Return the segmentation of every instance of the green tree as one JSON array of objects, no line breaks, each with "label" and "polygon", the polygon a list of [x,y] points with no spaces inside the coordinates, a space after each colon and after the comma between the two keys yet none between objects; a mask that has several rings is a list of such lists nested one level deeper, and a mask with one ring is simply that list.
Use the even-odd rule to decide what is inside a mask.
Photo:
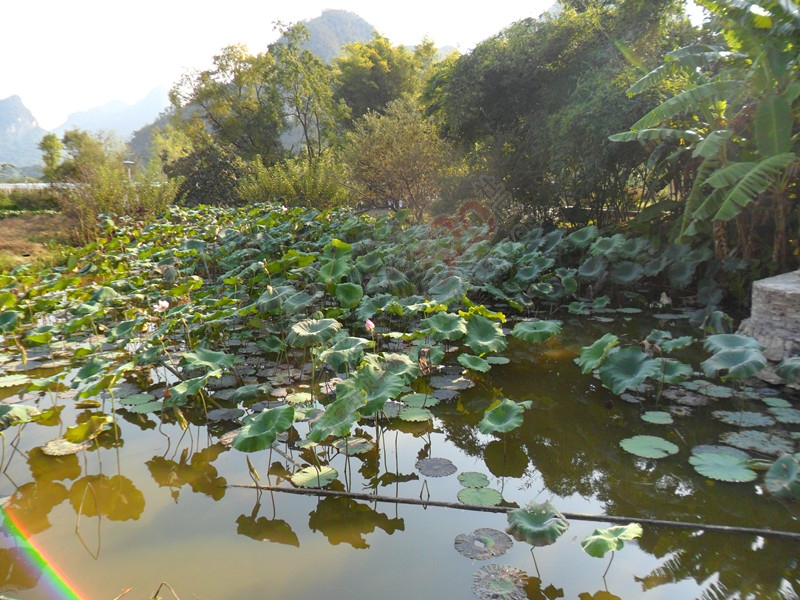
[{"label": "green tree", "polygon": [[[237,189],[238,184],[248,171],[248,164],[229,146],[225,146],[212,141],[200,145],[187,154],[173,160],[162,167],[164,172],[169,178],[181,182],[177,195],[180,203],[186,206],[195,206],[203,204],[230,206],[240,205],[242,201]],[[256,156],[255,161],[261,163],[260,159]]]},{"label": "green tree", "polygon": [[297,24],[287,28],[281,26],[281,39],[269,47],[269,54],[274,60],[276,75],[276,91],[286,112],[283,117],[290,127],[298,132],[304,154],[309,162],[321,156],[329,145],[335,134],[336,123],[340,118],[340,108],[334,100],[331,85],[332,74],[330,67],[302,46],[308,39],[308,32],[302,24]]},{"label": "green tree", "polygon": [[587,209],[594,220],[627,209],[633,200],[627,193],[628,183],[645,156],[641,150],[620,147],[607,140],[617,124],[640,117],[656,103],[645,96],[632,103],[626,101],[625,91],[635,79],[638,65],[652,64],[691,30],[686,20],[680,17],[680,3],[673,0],[608,2],[588,1],[566,4],[557,16],[523,20],[478,45],[471,53],[446,62],[446,68],[435,69],[422,96],[429,114],[436,116],[446,137],[459,141],[476,168],[488,170],[524,206],[529,215],[539,220],[552,218],[555,208],[577,207]]},{"label": "green tree", "polygon": [[195,145],[199,146],[208,142],[205,133],[209,132],[216,143],[234,148],[239,156],[246,160],[259,156],[268,164],[276,163],[283,155],[280,137],[284,129],[284,100],[279,93],[278,76],[274,56],[269,53],[251,56],[243,45],[225,47],[214,59],[212,69],[183,76],[169,93],[174,113],[172,126],[186,130],[188,125],[198,120],[204,127],[189,127],[188,131],[196,135]]},{"label": "green tree", "polygon": [[44,164],[44,180],[50,182],[54,182],[58,175],[58,166],[60,165],[64,148],[63,144],[56,134],[52,133],[47,133],[39,142],[38,147],[42,152],[42,156]]},{"label": "green tree", "polygon": [[[681,161],[695,165],[680,221],[679,238],[713,239],[718,259],[736,255],[771,266],[770,270],[786,271],[788,264],[788,229],[797,226],[798,176],[800,169],[800,113],[797,100],[800,96],[800,9],[795,2],[776,2],[772,0],[697,0],[710,14],[711,43],[689,45],[666,55],[666,61],[629,88],[630,95],[660,87],[672,92],[666,100],[633,124],[630,131],[612,136],[614,141],[639,141],[652,149],[650,164],[668,173],[664,166]],[[759,256],[760,248],[772,248],[769,256]],[[672,184],[675,179],[664,177],[663,184]],[[772,239],[762,237],[765,230]]]},{"label": "green tree", "polygon": [[[415,55],[409,52],[402,46],[393,46],[387,38],[374,32],[372,39],[366,43],[357,42],[346,45],[335,63],[337,70],[336,97],[345,103],[351,110],[351,123],[371,111],[382,112],[388,103],[403,96],[413,94],[418,86],[417,74],[418,64]],[[427,41],[420,53],[420,62],[429,62],[431,58],[429,51],[433,44]]]},{"label": "green tree", "polygon": [[348,134],[344,157],[357,190],[358,200],[373,206],[387,206],[393,210],[409,208],[417,221],[421,220],[426,209],[440,194],[442,178],[449,166],[450,153],[446,144],[439,137],[432,123],[425,119],[410,98],[401,98],[389,103],[384,114],[370,112],[357,121],[353,131]]}]

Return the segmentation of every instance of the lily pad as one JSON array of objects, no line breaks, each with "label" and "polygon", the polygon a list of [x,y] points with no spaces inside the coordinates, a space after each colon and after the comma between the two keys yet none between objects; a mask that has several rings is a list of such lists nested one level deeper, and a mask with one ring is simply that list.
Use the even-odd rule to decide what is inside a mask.
[{"label": "lily pad", "polygon": [[458,390],[463,390],[468,389],[474,386],[474,382],[467,378],[460,376],[455,376],[439,375],[430,377],[430,383],[431,387],[439,389]]},{"label": "lily pad", "polygon": [[800,424],[800,410],[794,408],[782,407],[771,407],[768,411],[775,416],[775,419],[783,423],[792,424]]},{"label": "lily pad", "polygon": [[42,448],[43,453],[50,456],[65,456],[77,453],[90,447],[90,442],[86,441],[79,443],[73,443],[62,438],[57,438],[46,443]]},{"label": "lily pad", "polygon": [[496,506],[502,502],[502,496],[500,492],[491,488],[485,487],[479,488],[464,488],[459,491],[457,495],[459,501],[465,504],[479,506]]},{"label": "lily pad", "polygon": [[478,472],[463,472],[458,475],[458,479],[462,486],[469,488],[481,488],[489,485],[489,479],[485,474]]},{"label": "lily pad", "polygon": [[330,466],[323,466],[319,468],[312,466],[308,466],[294,473],[290,479],[295,486],[303,488],[322,488],[334,481],[338,476],[338,472]]},{"label": "lily pad", "polygon": [[794,445],[791,440],[779,433],[770,433],[761,431],[750,430],[724,433],[720,438],[721,442],[740,449],[753,451],[771,455],[778,455],[784,453],[790,453],[794,452]]},{"label": "lily pad", "polygon": [[348,436],[336,440],[333,444],[334,448],[349,455],[363,454],[373,450],[376,446],[374,442],[362,437]]},{"label": "lily pad", "polygon": [[672,416],[670,413],[662,411],[648,411],[643,414],[641,418],[645,421],[650,423],[657,424],[672,424],[674,421]]},{"label": "lily pad", "polygon": [[774,408],[789,408],[793,405],[786,400],[782,398],[772,397],[766,397],[761,400],[768,406]]},{"label": "lily pad", "polygon": [[421,422],[428,421],[433,419],[433,413],[426,408],[420,407],[412,407],[404,406],[399,409],[397,416],[402,420],[409,422]]},{"label": "lily pad", "polygon": [[550,502],[546,502],[541,504],[531,503],[526,507],[513,510],[507,513],[507,521],[509,525],[505,531],[520,541],[524,541],[534,546],[545,546],[553,544],[568,528],[569,524],[564,517]]},{"label": "lily pad", "polygon": [[616,394],[620,394],[627,389],[638,387],[649,377],[654,377],[659,374],[660,366],[657,361],[649,357],[639,349],[634,347],[629,347],[609,354],[599,369],[601,381]]},{"label": "lily pad", "polygon": [[595,529],[593,533],[582,540],[581,547],[588,555],[598,558],[602,558],[609,551],[615,551],[621,549],[624,545],[624,541],[641,537],[643,531],[641,525],[637,523],[631,523],[624,526],[619,525],[610,527],[605,529]]},{"label": "lily pad", "polygon": [[487,560],[505,554],[513,545],[513,541],[508,535],[501,531],[490,528],[480,528],[475,530],[470,534],[460,534],[455,538],[454,547],[459,553],[468,558],[478,560]]},{"label": "lily pad", "polygon": [[756,479],[757,473],[748,467],[749,459],[744,458],[726,453],[714,452],[700,452],[692,455],[689,460],[698,473],[715,480],[731,482],[747,482]]},{"label": "lily pad", "polygon": [[620,446],[626,451],[639,457],[658,459],[677,453],[679,449],[676,445],[660,437],[647,435],[639,435],[624,439],[620,442]]},{"label": "lily pad", "polygon": [[541,343],[557,335],[561,332],[561,322],[552,320],[542,320],[538,321],[526,321],[517,323],[511,333],[515,337],[527,342],[536,343]]},{"label": "lily pad", "polygon": [[457,469],[451,460],[444,458],[430,457],[418,460],[415,466],[420,472],[422,474],[429,477],[442,477],[451,475],[457,471]]},{"label": "lily pad", "polygon": [[761,427],[774,425],[775,420],[768,416],[760,413],[748,411],[727,411],[720,410],[711,412],[715,418],[727,424],[744,427]]},{"label": "lily pad", "polygon": [[489,565],[480,569],[474,574],[472,590],[481,600],[527,600],[526,588],[528,581],[528,576],[524,571],[511,567],[496,565]]},{"label": "lily pad", "polygon": [[30,378],[26,375],[22,374],[9,374],[11,375],[0,376],[0,388],[6,388],[20,386],[25,384],[29,382]]},{"label": "lily pad", "polygon": [[439,399],[429,394],[417,393],[411,393],[413,394],[408,394],[399,398],[399,400],[405,403],[408,407],[423,408],[434,406],[439,403]]}]

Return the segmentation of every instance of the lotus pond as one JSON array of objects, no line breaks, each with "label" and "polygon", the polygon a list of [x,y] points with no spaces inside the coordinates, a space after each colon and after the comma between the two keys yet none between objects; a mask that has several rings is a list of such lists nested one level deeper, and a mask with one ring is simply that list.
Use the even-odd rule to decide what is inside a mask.
[{"label": "lotus pond", "polygon": [[[401,220],[258,206],[240,210],[176,209],[147,228],[109,221],[107,237],[71,255],[64,266],[43,273],[26,266],[0,277],[0,373],[3,523],[0,594],[12,598],[410,598],[608,599],[653,598],[800,598],[798,471],[799,411],[795,392],[751,377],[765,365],[757,343],[741,336],[705,333],[691,323],[718,321],[706,251],[685,247],[651,248],[645,240],[603,235],[592,227],[575,232],[531,230],[516,239],[493,242],[485,226],[433,230]],[[707,302],[700,307],[676,300],[699,283]],[[789,360],[778,372],[795,379],[798,366]]]}]

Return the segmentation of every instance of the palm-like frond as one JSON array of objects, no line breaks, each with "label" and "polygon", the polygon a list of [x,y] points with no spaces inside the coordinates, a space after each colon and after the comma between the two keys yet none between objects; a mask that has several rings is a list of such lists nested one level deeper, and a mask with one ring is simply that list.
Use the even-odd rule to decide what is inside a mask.
[{"label": "palm-like frond", "polygon": [[716,46],[702,45],[693,45],[681,48],[667,54],[665,62],[645,75],[631,86],[626,92],[628,96],[633,96],[645,90],[656,86],[667,78],[681,74],[694,74],[698,69],[707,70],[724,61],[728,61],[735,58],[745,58],[745,55],[731,52]]},{"label": "palm-like frond", "polygon": [[729,129],[723,129],[721,130],[715,130],[709,133],[696,147],[692,155],[694,157],[710,158],[718,155],[720,150],[725,143],[732,137],[733,131]]},{"label": "palm-like frond", "polygon": [[743,81],[733,80],[731,81],[715,81],[688,89],[667,100],[644,116],[630,127],[635,131],[653,127],[668,120],[677,115],[692,112],[698,112],[704,104],[725,99],[741,93],[743,86]]},{"label": "palm-like frond", "polygon": [[666,128],[651,128],[638,131],[629,131],[619,133],[609,136],[609,140],[617,142],[636,141],[643,143],[656,141],[656,143],[668,138],[672,138],[685,141],[687,143],[694,143],[698,141],[699,136],[695,131]]}]

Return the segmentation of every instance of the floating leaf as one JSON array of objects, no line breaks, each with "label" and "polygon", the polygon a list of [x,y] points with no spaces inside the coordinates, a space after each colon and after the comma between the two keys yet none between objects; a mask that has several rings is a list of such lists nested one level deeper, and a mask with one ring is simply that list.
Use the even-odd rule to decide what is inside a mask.
[{"label": "floating leaf", "polygon": [[771,397],[768,397],[760,399],[768,406],[774,408],[789,408],[793,405],[786,400],[781,398]]},{"label": "floating leaf", "polygon": [[770,413],[772,413],[779,422],[790,424],[800,424],[800,410],[786,407],[772,407],[768,409]]},{"label": "floating leaf", "polygon": [[512,335],[526,342],[541,343],[557,335],[561,332],[561,322],[552,320],[541,320],[539,321],[526,321],[517,323],[512,331]]},{"label": "floating leaf", "polygon": [[509,525],[505,530],[517,540],[526,542],[534,546],[546,546],[554,543],[568,528],[569,524],[564,516],[547,500],[544,504],[531,503],[526,507],[508,511],[507,516],[507,521]]},{"label": "floating leaf", "polygon": [[489,528],[480,528],[475,530],[470,534],[460,534],[455,538],[454,545],[455,549],[465,557],[477,560],[487,560],[505,554],[513,545],[513,541],[508,535],[501,531]]},{"label": "floating leaf", "polygon": [[736,334],[717,334],[708,336],[704,340],[704,347],[707,351],[715,353],[727,350],[740,349],[747,348],[761,351],[765,347],[752,337]]},{"label": "floating leaf", "polygon": [[439,403],[439,399],[436,398],[429,394],[413,393],[398,398],[409,407],[421,408],[434,406]]},{"label": "floating leaf", "polygon": [[43,453],[49,456],[65,456],[77,453],[88,448],[91,444],[89,442],[73,443],[62,438],[57,438],[46,443],[42,448]]},{"label": "floating leaf", "polygon": [[458,479],[462,486],[473,488],[481,488],[489,485],[489,479],[485,474],[478,472],[463,472],[458,475]]},{"label": "floating leaf", "polygon": [[465,504],[480,506],[496,506],[502,502],[502,495],[496,490],[486,487],[480,488],[464,488],[459,491],[457,495],[459,501]]},{"label": "floating leaf", "polygon": [[745,450],[749,450],[766,454],[775,455],[794,452],[794,445],[791,440],[781,434],[776,432],[770,433],[761,431],[747,430],[748,431],[730,432],[726,433],[720,436],[720,441],[731,446]]},{"label": "floating leaf", "polygon": [[420,407],[410,407],[407,406],[400,408],[397,415],[401,420],[409,422],[421,422],[433,420],[433,413],[426,408]]},{"label": "floating leaf", "polygon": [[362,437],[347,436],[336,440],[333,444],[333,447],[342,452],[348,455],[352,455],[363,454],[371,451],[376,447],[375,443]]},{"label": "floating leaf", "polygon": [[749,459],[744,458],[726,453],[714,452],[704,452],[696,453],[692,455],[689,460],[697,472],[707,477],[721,481],[734,482],[745,482],[754,480],[757,476],[756,472],[749,468]]},{"label": "floating leaf", "polygon": [[591,556],[598,558],[603,558],[608,551],[615,551],[621,549],[624,545],[624,541],[641,537],[643,531],[641,525],[637,523],[631,523],[624,526],[619,525],[610,527],[605,529],[595,529],[593,533],[582,540],[581,547],[585,552]]},{"label": "floating leaf", "polygon": [[484,434],[499,433],[504,433],[512,430],[522,425],[525,409],[530,408],[532,401],[515,402],[507,398],[504,398],[487,410],[478,425],[479,430]]},{"label": "floating leaf", "polygon": [[27,384],[31,380],[28,376],[24,374],[11,374],[9,375],[0,376],[0,388],[6,388],[19,386]]},{"label": "floating leaf", "polygon": [[112,417],[108,415],[91,415],[88,420],[75,426],[68,427],[63,437],[68,441],[76,444],[80,444],[87,441],[95,439],[100,433],[109,428],[112,421]]},{"label": "floating leaf", "polygon": [[620,446],[626,451],[639,457],[658,459],[677,453],[679,449],[676,445],[660,437],[647,435],[639,435],[624,439],[620,442]]},{"label": "floating leaf", "polygon": [[303,488],[322,488],[334,481],[338,476],[338,472],[330,466],[323,466],[319,468],[312,466],[308,466],[296,472],[291,476],[290,480],[295,486]]},{"label": "floating leaf", "polygon": [[441,477],[451,475],[457,471],[456,467],[450,460],[445,458],[430,457],[418,460],[415,466],[420,472],[422,474],[429,477]]},{"label": "floating leaf", "polygon": [[648,411],[643,414],[641,418],[645,421],[650,423],[657,424],[661,424],[665,425],[674,423],[673,418],[671,414],[667,412],[661,411]]},{"label": "floating leaf", "polygon": [[40,414],[40,410],[37,407],[24,404],[0,404],[0,430],[13,426],[31,421],[35,416]]},{"label": "floating leaf", "polygon": [[727,424],[745,427],[760,427],[774,425],[775,419],[757,412],[743,411],[728,411],[718,410],[711,413],[717,419]]},{"label": "floating leaf", "polygon": [[800,499],[800,464],[796,455],[786,454],[777,459],[770,467],[765,475],[765,485],[767,489],[771,494],[784,498],[795,500]]},{"label": "floating leaf", "polygon": [[478,570],[473,577],[473,592],[483,600],[527,600],[526,588],[528,581],[528,576],[524,571],[511,567],[496,565],[489,565]]}]

